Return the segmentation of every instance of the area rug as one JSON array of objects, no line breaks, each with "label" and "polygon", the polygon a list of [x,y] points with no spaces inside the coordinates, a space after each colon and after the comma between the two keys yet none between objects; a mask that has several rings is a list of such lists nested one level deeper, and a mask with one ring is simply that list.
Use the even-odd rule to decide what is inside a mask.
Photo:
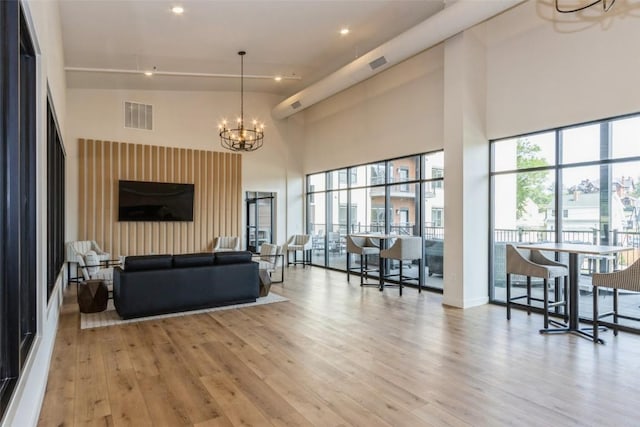
[{"label": "area rug", "polygon": [[106,311],[95,313],[81,313],[81,329],[85,329],[119,325],[144,321],[197,314],[218,311],[235,309],[287,301],[288,299],[272,292],[265,297],[258,298],[255,302],[241,304],[237,304],[198,310],[137,318],[124,320],[119,317],[113,305],[113,300],[109,300]]}]

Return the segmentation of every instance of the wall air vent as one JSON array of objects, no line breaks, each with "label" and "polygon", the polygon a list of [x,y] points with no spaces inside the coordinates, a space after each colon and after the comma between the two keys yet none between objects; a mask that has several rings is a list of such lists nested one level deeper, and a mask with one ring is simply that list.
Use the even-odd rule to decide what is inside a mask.
[{"label": "wall air vent", "polygon": [[385,57],[383,56],[380,57],[370,62],[369,65],[372,71],[388,63]]},{"label": "wall air vent", "polygon": [[141,129],[146,130],[153,130],[153,114],[152,105],[138,103],[125,101],[124,106],[124,118],[125,128]]},{"label": "wall air vent", "polygon": [[301,107],[301,105],[300,101],[296,101],[292,103],[291,106],[293,109],[297,109]]}]

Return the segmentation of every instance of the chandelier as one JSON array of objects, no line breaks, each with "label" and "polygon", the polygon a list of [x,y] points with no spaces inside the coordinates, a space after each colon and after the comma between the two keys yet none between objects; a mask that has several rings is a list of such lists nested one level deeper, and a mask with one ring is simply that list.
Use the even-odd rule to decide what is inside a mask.
[{"label": "chandelier", "polygon": [[607,13],[612,7],[617,0],[593,0],[588,3],[581,6],[577,6],[568,8],[563,8],[559,5],[560,0],[555,0],[555,7],[557,12],[562,13],[571,13],[580,12],[587,9],[597,5],[600,3],[602,4],[602,10]]},{"label": "chandelier", "polygon": [[245,51],[239,51],[238,54],[241,58],[241,89],[240,116],[237,120],[236,127],[231,129],[227,127],[227,123],[224,119],[219,126],[219,132],[222,147],[234,151],[254,151],[262,147],[264,135],[264,124],[259,124],[255,119],[252,123],[252,127],[246,128],[244,124],[243,109],[243,66]]}]

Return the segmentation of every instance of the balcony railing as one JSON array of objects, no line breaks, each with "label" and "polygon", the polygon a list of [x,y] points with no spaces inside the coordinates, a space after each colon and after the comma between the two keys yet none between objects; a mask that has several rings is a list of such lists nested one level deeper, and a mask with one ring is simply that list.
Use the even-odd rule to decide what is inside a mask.
[{"label": "balcony railing", "polygon": [[[632,263],[640,257],[640,232],[626,232],[614,231],[610,232],[608,241],[605,240],[602,232],[598,229],[590,230],[564,230],[560,241],[571,243],[594,244],[605,244],[616,246],[621,246],[632,247],[633,250],[622,252],[619,256],[618,268],[623,267]],[[555,230],[534,229],[519,228],[515,229],[494,229],[494,243],[498,244],[503,243],[537,243],[552,242],[556,241],[556,234]]]}]

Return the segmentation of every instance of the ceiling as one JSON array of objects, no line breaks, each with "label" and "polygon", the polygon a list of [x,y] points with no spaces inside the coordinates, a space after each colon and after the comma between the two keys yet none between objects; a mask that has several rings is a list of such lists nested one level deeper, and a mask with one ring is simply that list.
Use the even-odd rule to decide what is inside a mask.
[{"label": "ceiling", "polygon": [[[154,0],[59,0],[65,61],[65,67],[111,70],[128,70],[133,72],[66,71],[67,85],[72,88],[180,90],[239,90],[238,77],[205,77],[160,75],[164,72],[179,73],[228,74],[238,76],[240,72],[239,50],[246,50],[244,76],[256,75],[264,78],[245,78],[245,90],[272,93],[286,97],[312,84],[442,10],[444,0],[251,0],[184,0],[176,1]],[[181,5],[185,12],[179,16],[170,12],[174,5]],[[147,78],[142,71],[157,68],[157,74]],[[344,26],[351,32],[344,37],[339,32]],[[267,77],[277,75],[285,77],[279,82]]]}]

